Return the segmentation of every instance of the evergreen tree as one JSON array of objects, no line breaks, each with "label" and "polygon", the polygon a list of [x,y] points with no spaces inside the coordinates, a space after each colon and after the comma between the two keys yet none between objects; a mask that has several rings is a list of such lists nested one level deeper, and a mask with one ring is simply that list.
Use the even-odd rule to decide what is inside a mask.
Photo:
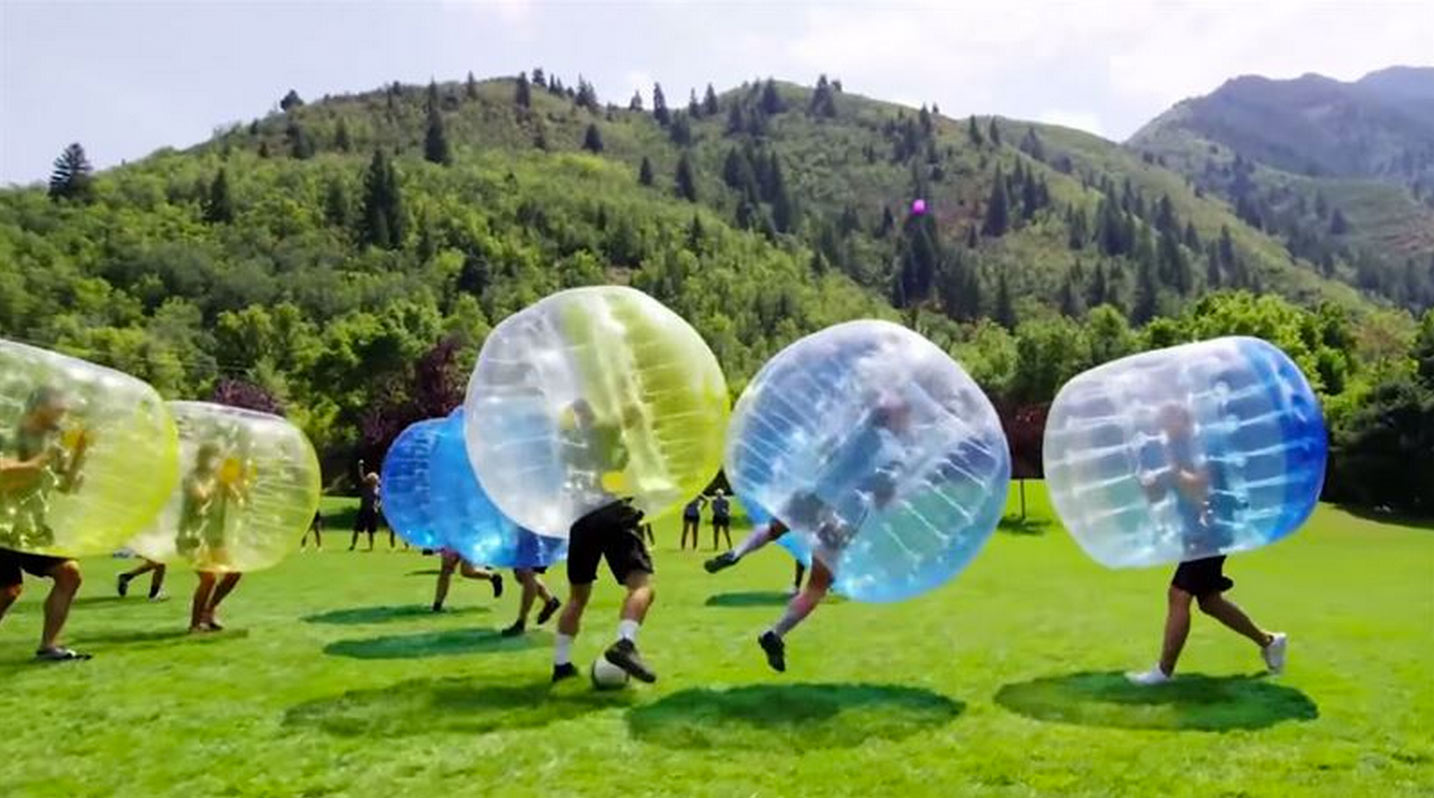
[{"label": "evergreen tree", "polygon": [[1103,264],[1098,260],[1093,271],[1091,281],[1087,289],[1086,300],[1087,307],[1094,308],[1109,301],[1109,296],[1105,270]]},{"label": "evergreen tree", "polygon": [[1068,237],[1068,247],[1073,250],[1082,250],[1089,239],[1089,231],[1084,208],[1070,208],[1067,215]]},{"label": "evergreen tree", "polygon": [[429,111],[438,109],[440,107],[438,86],[436,84],[436,80],[431,79],[426,91],[425,100],[425,108]]},{"label": "evergreen tree", "polygon": [[1206,282],[1208,290],[1218,290],[1222,284],[1222,278],[1220,268],[1219,260],[1214,250],[1211,250],[1206,257]]},{"label": "evergreen tree", "polygon": [[1033,174],[1033,170],[1027,169],[1024,174],[1021,187],[1022,205],[1022,218],[1027,221],[1032,219],[1035,213],[1041,206],[1039,186]]},{"label": "evergreen tree", "polygon": [[979,129],[975,115],[973,114],[969,117],[968,126],[968,139],[973,146],[979,147],[984,144],[984,139]]},{"label": "evergreen tree", "polygon": [[683,151],[679,159],[676,171],[675,184],[678,195],[684,199],[693,202],[697,200],[697,189],[694,169],[687,151]]},{"label": "evergreen tree", "polygon": [[324,217],[326,222],[333,226],[341,228],[348,226],[350,209],[347,195],[343,182],[337,179],[331,179],[328,184],[325,195],[324,206]]},{"label": "evergreen tree", "polygon": [[1084,309],[1079,287],[1077,285],[1073,273],[1073,269],[1068,269],[1062,281],[1058,297],[1060,312],[1067,317],[1078,318],[1084,314]]},{"label": "evergreen tree", "polygon": [[261,141],[258,150],[258,157],[262,159],[268,159],[271,155],[267,141]]},{"label": "evergreen tree", "polygon": [[526,73],[520,72],[517,78],[515,90],[515,102],[517,106],[524,108],[531,108],[531,87],[528,79]]},{"label": "evergreen tree", "polygon": [[629,104],[628,109],[630,111],[640,112],[644,110],[643,100],[640,92],[635,90]]},{"label": "evergreen tree", "polygon": [[699,102],[694,88],[690,89],[689,100],[687,111],[689,117],[696,119],[702,117],[702,108]]},{"label": "evergreen tree", "polygon": [[720,111],[720,106],[718,98],[711,83],[707,83],[702,105],[704,116],[716,116]]},{"label": "evergreen tree", "polygon": [[304,102],[300,97],[295,90],[291,88],[282,98],[279,105],[282,111],[286,113],[292,109],[304,106]]},{"label": "evergreen tree", "polygon": [[1173,229],[1167,228],[1161,232],[1157,249],[1157,259],[1161,280],[1182,296],[1190,292],[1191,287],[1191,275],[1188,261]]},{"label": "evergreen tree", "polygon": [[639,183],[644,186],[652,186],[654,181],[654,174],[652,165],[648,157],[644,155],[639,168],[638,177]]},{"label": "evergreen tree", "polygon": [[48,195],[54,201],[65,199],[80,201],[87,201],[91,195],[91,178],[92,168],[81,145],[77,142],[68,145],[54,162],[49,184]]},{"label": "evergreen tree", "polygon": [[692,132],[688,114],[684,112],[677,112],[672,115],[672,121],[668,129],[670,140],[679,147],[688,147],[692,142]]},{"label": "evergreen tree", "polygon": [[996,117],[993,116],[989,123],[987,134],[988,138],[994,147],[1001,147],[1001,142],[1000,133],[997,124]]},{"label": "evergreen tree", "polygon": [[1137,266],[1137,278],[1133,306],[1131,312],[1132,322],[1138,325],[1146,323],[1156,316],[1158,297],[1154,270],[1150,262],[1146,260],[1139,260]]},{"label": "evergreen tree", "polygon": [[595,113],[599,110],[600,104],[594,86],[580,75],[578,81],[578,87],[576,95],[574,99],[576,105]]},{"label": "evergreen tree", "polygon": [[1184,233],[1183,240],[1184,245],[1193,252],[1199,252],[1201,248],[1201,242],[1197,230],[1192,222],[1187,221]]},{"label": "evergreen tree", "polygon": [[340,117],[336,125],[334,147],[338,150],[346,153],[350,151],[352,146],[348,129],[344,118]]},{"label": "evergreen tree", "polygon": [[1006,187],[1006,182],[998,165],[994,176],[992,191],[987,203],[985,218],[982,231],[984,235],[991,237],[1002,237],[1009,228],[1009,205]]},{"label": "evergreen tree", "polygon": [[600,132],[595,123],[590,123],[586,129],[582,147],[586,150],[595,153],[601,153],[604,147]]},{"label": "evergreen tree", "polygon": [[670,123],[671,117],[660,84],[654,84],[653,97],[652,99],[654,119],[661,125],[665,127]]},{"label": "evergreen tree", "polygon": [[875,233],[876,238],[884,238],[889,235],[895,226],[895,221],[894,216],[890,208],[884,206],[882,218],[880,223]]},{"label": "evergreen tree", "polygon": [[424,159],[435,164],[446,165],[451,163],[451,154],[445,131],[441,113],[436,105],[430,105],[428,112],[427,128],[425,136],[424,151]]},{"label": "evergreen tree", "polygon": [[808,112],[816,117],[831,118],[836,117],[835,94],[824,74],[820,76],[810,102]]},{"label": "evergreen tree", "polygon": [[232,222],[234,217],[234,210],[226,170],[221,167],[209,187],[203,208],[205,221],[214,224],[226,224]]},{"label": "evergreen tree", "polygon": [[361,228],[361,238],[366,244],[387,249],[400,249],[404,238],[404,219],[401,196],[396,173],[381,148],[376,148],[365,176]]},{"label": "evergreen tree", "polygon": [[769,78],[763,86],[760,103],[760,109],[768,116],[779,114],[785,110],[785,105],[777,89],[773,79]]},{"label": "evergreen tree", "polygon": [[[476,100],[478,97],[478,86],[473,73],[470,70],[467,74],[465,82],[465,95],[470,100]],[[524,74],[520,74],[520,79],[526,82],[526,78]]]},{"label": "evergreen tree", "polygon": [[939,269],[939,251],[933,217],[926,215],[911,215],[906,221],[902,241],[894,293],[895,305],[900,308],[911,308],[919,306],[929,299],[935,278]]},{"label": "evergreen tree", "polygon": [[1163,232],[1167,231],[1174,232],[1178,231],[1178,223],[1169,194],[1164,194],[1156,205],[1154,222],[1156,230]]},{"label": "evergreen tree", "polygon": [[291,119],[286,128],[286,135],[289,145],[291,157],[301,160],[306,160],[314,155],[315,149],[312,137],[307,132],[296,120]]},{"label": "evergreen tree", "polygon": [[729,107],[728,118],[726,128],[726,134],[731,135],[743,133],[747,125],[742,104],[740,100],[734,100]]},{"label": "evergreen tree", "polygon": [[1038,161],[1045,161],[1044,147],[1033,126],[1028,126],[1027,130],[1019,146],[1020,150],[1034,159]]},{"label": "evergreen tree", "polygon": [[1331,215],[1329,229],[1330,234],[1336,236],[1341,236],[1347,234],[1348,230],[1348,223],[1341,209],[1335,208]]},{"label": "evergreen tree", "polygon": [[531,77],[531,82],[541,88],[547,88],[547,79],[544,71],[542,67],[537,67],[532,70]]},{"label": "evergreen tree", "polygon": [[1005,270],[1001,269],[998,274],[998,281],[995,314],[995,321],[1008,330],[1014,330],[1017,323],[1017,319],[1013,305]]},{"label": "evergreen tree", "polygon": [[778,158],[774,151],[771,155],[769,170],[772,187],[771,193],[772,215],[774,225],[778,232],[787,233],[795,231],[797,220],[797,211],[793,200],[789,194]]}]

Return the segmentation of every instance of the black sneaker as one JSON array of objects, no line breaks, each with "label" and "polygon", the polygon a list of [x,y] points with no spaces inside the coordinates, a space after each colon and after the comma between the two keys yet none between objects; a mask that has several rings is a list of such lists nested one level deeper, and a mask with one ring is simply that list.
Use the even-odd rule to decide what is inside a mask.
[{"label": "black sneaker", "polygon": [[785,643],[774,631],[768,631],[759,636],[758,642],[765,654],[769,667],[778,672],[785,672]]},{"label": "black sneaker", "polygon": [[578,676],[578,670],[571,662],[553,666],[552,682],[557,683],[566,679]]},{"label": "black sneaker", "polygon": [[520,636],[525,633],[525,623],[522,621],[516,621],[510,626],[500,631],[500,636],[504,638],[511,638]]},{"label": "black sneaker", "polygon": [[434,603],[431,609],[433,613],[440,613],[444,611],[443,605],[440,603]]},{"label": "black sneaker", "polygon": [[624,670],[632,677],[647,683],[654,683],[658,677],[642,660],[635,645],[631,640],[621,639],[616,642],[605,651],[604,658],[610,663]]},{"label": "black sneaker", "polygon": [[501,575],[495,573],[491,580],[491,584],[493,592],[493,597],[496,599],[501,597],[503,592],[503,579]]},{"label": "black sneaker", "polygon": [[734,552],[728,551],[709,559],[704,564],[704,569],[710,574],[715,573],[736,564],[738,559]]},{"label": "black sneaker", "polygon": [[117,582],[116,587],[118,595],[121,597],[127,596],[128,589],[130,578],[125,574],[120,574],[117,578]]},{"label": "black sneaker", "polygon": [[562,606],[562,602],[554,596],[548,600],[540,611],[536,618],[536,625],[540,626],[550,619],[558,610]]}]

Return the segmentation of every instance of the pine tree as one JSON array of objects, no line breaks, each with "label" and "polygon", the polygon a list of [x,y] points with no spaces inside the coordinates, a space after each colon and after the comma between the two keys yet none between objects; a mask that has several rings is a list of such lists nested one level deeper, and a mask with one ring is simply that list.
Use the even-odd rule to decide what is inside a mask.
[{"label": "pine tree", "polygon": [[531,77],[531,82],[541,88],[547,88],[547,79],[544,71],[542,67],[537,67],[532,70]]},{"label": "pine tree", "polygon": [[644,155],[639,168],[638,177],[639,183],[644,186],[652,186],[654,181],[653,167],[648,157]]},{"label": "pine tree", "polygon": [[1001,142],[1000,134],[996,119],[993,115],[988,126],[987,136],[994,147],[1001,147]]},{"label": "pine tree", "polygon": [[431,79],[426,91],[425,100],[425,109],[431,111],[439,108],[439,93],[436,80]]},{"label": "pine tree", "polygon": [[295,90],[291,88],[282,98],[279,105],[282,111],[286,113],[292,109],[304,106],[304,102],[300,97]]},{"label": "pine tree", "polygon": [[1137,278],[1133,306],[1131,312],[1132,322],[1138,325],[1143,324],[1154,318],[1157,313],[1158,296],[1154,270],[1150,262],[1146,260],[1139,260],[1137,266]]},{"label": "pine tree", "polygon": [[692,132],[688,114],[684,112],[677,112],[672,115],[672,121],[668,128],[670,140],[679,147],[688,147],[692,142]]},{"label": "pine tree", "polygon": [[1101,262],[1097,261],[1093,272],[1091,281],[1087,289],[1086,302],[1087,307],[1093,308],[1109,301],[1105,269]]},{"label": "pine tree", "polygon": [[883,211],[882,218],[874,234],[878,238],[884,238],[888,236],[895,227],[895,219],[890,207],[883,206]]},{"label": "pine tree", "polygon": [[326,222],[333,226],[341,228],[346,227],[349,222],[349,203],[343,182],[337,179],[332,179],[328,184],[326,191],[324,203],[324,217]]},{"label": "pine tree", "polygon": [[894,296],[897,307],[906,308],[918,307],[929,299],[937,272],[940,268],[940,257],[933,217],[928,215],[912,215],[906,220],[902,238]]},{"label": "pine tree", "polygon": [[341,152],[349,152],[352,146],[348,129],[344,118],[340,117],[336,125],[334,147]]},{"label": "pine tree", "polygon": [[1335,208],[1332,213],[1330,219],[1329,231],[1331,235],[1340,236],[1347,234],[1348,230],[1348,223],[1341,209]]},{"label": "pine tree", "polygon": [[[470,70],[467,74],[465,82],[465,95],[470,100],[476,100],[478,97],[478,86],[473,73]],[[520,75],[520,79],[526,80],[525,75]]]},{"label": "pine tree", "polygon": [[824,73],[819,78],[807,111],[814,116],[826,118],[833,118],[837,115],[835,103],[835,94]]},{"label": "pine tree", "polygon": [[768,116],[779,114],[785,110],[785,105],[777,89],[773,79],[768,78],[763,87],[760,102],[760,109]]},{"label": "pine tree", "polygon": [[258,157],[262,159],[268,159],[271,155],[267,141],[261,141],[258,150]]},{"label": "pine tree", "polygon": [[987,204],[985,218],[983,226],[983,234],[990,237],[1002,237],[1009,228],[1009,205],[1006,187],[1006,183],[998,164],[995,174],[992,191]]},{"label": "pine tree", "polygon": [[1072,269],[1068,269],[1062,281],[1059,293],[1059,302],[1060,312],[1067,317],[1078,318],[1085,314],[1082,299]]},{"label": "pine tree", "polygon": [[531,87],[527,77],[526,73],[520,72],[516,82],[515,93],[515,102],[517,106],[524,108],[531,108]]},{"label": "pine tree", "polygon": [[1027,130],[1019,146],[1020,150],[1034,159],[1038,161],[1045,161],[1045,156],[1043,144],[1040,139],[1033,126],[1028,126]]},{"label": "pine tree", "polygon": [[588,110],[595,113],[599,110],[600,104],[593,84],[580,75],[578,81],[578,88],[574,101],[577,106]]},{"label": "pine tree", "polygon": [[973,114],[969,117],[968,126],[968,139],[973,146],[979,147],[984,144],[984,139],[979,129],[975,115]]},{"label": "pine tree", "polygon": [[1068,237],[1068,248],[1075,250],[1082,250],[1089,239],[1089,230],[1084,208],[1070,208],[1067,215]]},{"label": "pine tree", "polygon": [[595,123],[590,123],[586,129],[583,144],[583,149],[595,153],[601,153],[604,147],[600,132]]},{"label": "pine tree", "polygon": [[774,151],[771,155],[769,170],[772,187],[771,192],[772,216],[774,225],[779,232],[788,233],[795,230],[797,222],[797,211],[793,200],[788,191],[780,163]]},{"label": "pine tree", "polygon": [[425,160],[436,164],[445,165],[451,163],[451,154],[445,131],[441,113],[436,105],[430,105],[428,112],[427,129],[425,134],[424,155]]},{"label": "pine tree", "polygon": [[640,112],[644,110],[643,100],[640,92],[635,90],[628,107],[628,111],[633,111]]},{"label": "pine tree", "polygon": [[1216,290],[1220,288],[1222,284],[1222,279],[1218,257],[1213,249],[1206,255],[1206,282],[1208,290]]},{"label": "pine tree", "polygon": [[690,117],[695,119],[702,117],[702,108],[698,100],[695,88],[690,90],[687,112]]},{"label": "pine tree", "polygon": [[746,127],[746,122],[742,104],[740,100],[734,100],[729,108],[726,132],[729,135],[739,134],[745,131]]},{"label": "pine tree", "polygon": [[703,112],[705,116],[714,116],[720,112],[720,107],[717,95],[711,83],[707,83],[706,89],[703,100]]},{"label": "pine tree", "polygon": [[404,237],[404,221],[400,191],[395,171],[381,148],[376,148],[371,162],[365,175],[362,217],[360,221],[362,239],[366,244],[387,249],[401,248]]},{"label": "pine tree", "polygon": [[77,142],[68,145],[54,162],[49,184],[48,195],[54,201],[65,199],[80,201],[89,200],[91,193],[91,178],[92,168],[81,145]]},{"label": "pine tree", "polygon": [[1192,221],[1188,221],[1184,231],[1183,242],[1185,246],[1193,252],[1199,252],[1201,248],[1201,242],[1197,231]]},{"label": "pine tree", "polygon": [[688,152],[684,151],[681,155],[676,169],[675,184],[678,195],[687,200],[693,202],[697,201],[697,190],[695,173]]},{"label": "pine tree", "polygon": [[652,99],[654,119],[661,125],[665,127],[670,123],[671,119],[670,112],[667,106],[660,84],[654,84],[653,97]]},{"label": "pine tree", "polygon": [[296,120],[291,119],[286,128],[286,135],[289,145],[291,157],[301,160],[306,160],[314,155],[315,150],[312,138],[302,126]]},{"label": "pine tree", "polygon": [[209,187],[203,208],[205,221],[214,224],[226,224],[232,222],[234,217],[234,210],[226,170],[221,167]]},{"label": "pine tree", "polygon": [[1036,212],[1041,206],[1039,187],[1032,170],[1027,169],[1024,174],[1021,186],[1022,206],[1022,218],[1027,221],[1031,220]]},{"label": "pine tree", "polygon": [[1009,288],[1005,270],[999,271],[995,312],[995,321],[1008,330],[1014,330],[1017,320]]},{"label": "pine tree", "polygon": [[1189,264],[1172,229],[1167,228],[1160,233],[1159,242],[1157,246],[1157,263],[1161,280],[1181,295],[1187,294],[1191,287]]}]

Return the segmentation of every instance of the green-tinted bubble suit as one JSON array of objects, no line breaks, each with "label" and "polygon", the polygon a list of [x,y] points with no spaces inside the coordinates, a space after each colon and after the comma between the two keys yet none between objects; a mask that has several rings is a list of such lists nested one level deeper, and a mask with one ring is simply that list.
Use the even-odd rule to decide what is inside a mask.
[{"label": "green-tinted bubble suit", "polygon": [[606,286],[567,290],[548,297],[501,322],[488,336],[470,381],[465,404],[465,439],[475,473],[498,508],[518,525],[543,535],[567,538],[571,524],[586,514],[619,498],[628,498],[650,516],[659,515],[707,487],[721,463],[729,403],[725,381],[714,355],[691,325],[656,300],[630,287]]},{"label": "green-tinted bubble suit", "polygon": [[297,427],[281,417],[228,406],[196,402],[172,402],[169,406],[179,430],[181,468],[177,486],[172,481],[169,499],[154,525],[129,544],[140,555],[160,562],[187,561],[197,570],[221,572],[250,572],[274,566],[294,551],[317,510],[320,494],[320,471],[313,445]]},{"label": "green-tinted bubble suit", "polygon": [[79,556],[112,552],[152,520],[167,498],[178,472],[175,423],[161,398],[151,386],[131,376],[92,363],[21,344],[0,340],[0,548],[50,555]]}]

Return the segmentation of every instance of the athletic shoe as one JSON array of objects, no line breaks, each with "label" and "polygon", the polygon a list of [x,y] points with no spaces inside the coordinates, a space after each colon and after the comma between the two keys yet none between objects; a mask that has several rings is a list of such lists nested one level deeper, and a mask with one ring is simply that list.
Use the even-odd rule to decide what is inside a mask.
[{"label": "athletic shoe", "polygon": [[210,631],[214,631],[216,632],[225,630],[225,626],[219,622],[216,618],[210,617],[206,623]]},{"label": "athletic shoe", "polygon": [[443,605],[440,603],[434,603],[431,609],[433,613],[440,613],[444,611]]},{"label": "athletic shoe", "polygon": [[785,672],[785,644],[781,637],[774,632],[769,630],[758,637],[758,642],[765,654],[769,667],[778,672]]},{"label": "athletic shoe", "polygon": [[160,592],[149,596],[148,600],[155,603],[167,601],[169,600],[169,596],[162,592]]},{"label": "athletic shoe", "polygon": [[35,656],[38,661],[56,662],[67,661],[79,661],[91,659],[91,655],[79,652],[72,649],[59,646],[37,650]]},{"label": "athletic shoe", "polygon": [[579,673],[576,667],[571,663],[562,663],[564,664],[554,665],[552,677],[552,683],[557,683],[566,679],[578,676]]},{"label": "athletic shoe", "polygon": [[1286,660],[1288,639],[1286,633],[1273,633],[1271,642],[1261,649],[1261,655],[1268,669],[1271,674],[1281,674],[1284,668]]},{"label": "athletic shoe", "polygon": [[1159,666],[1155,666],[1147,671],[1141,672],[1130,672],[1126,673],[1127,680],[1133,684],[1144,686],[1151,686],[1163,684],[1172,681],[1172,677],[1161,670]]},{"label": "athletic shoe", "polygon": [[709,574],[713,574],[719,571],[737,564],[738,559],[734,552],[727,551],[704,562],[704,568]]},{"label": "athletic shoe", "polygon": [[493,597],[496,599],[501,597],[503,592],[503,579],[501,575],[495,573],[491,580],[491,584],[493,592]]},{"label": "athletic shoe", "polygon": [[130,578],[127,574],[120,574],[117,578],[117,582],[116,589],[119,596],[124,598],[127,594]]},{"label": "athletic shoe", "polygon": [[604,658],[611,664],[620,668],[625,671],[632,677],[647,683],[654,683],[658,677],[642,660],[635,645],[631,640],[621,639],[610,646],[604,653]]},{"label": "athletic shoe", "polygon": [[545,604],[537,616],[535,624],[540,626],[550,619],[562,605],[561,601],[555,597],[551,597]]},{"label": "athletic shoe", "polygon": [[525,633],[525,623],[522,621],[516,621],[510,626],[500,631],[500,636],[504,638],[509,638],[521,636]]}]

